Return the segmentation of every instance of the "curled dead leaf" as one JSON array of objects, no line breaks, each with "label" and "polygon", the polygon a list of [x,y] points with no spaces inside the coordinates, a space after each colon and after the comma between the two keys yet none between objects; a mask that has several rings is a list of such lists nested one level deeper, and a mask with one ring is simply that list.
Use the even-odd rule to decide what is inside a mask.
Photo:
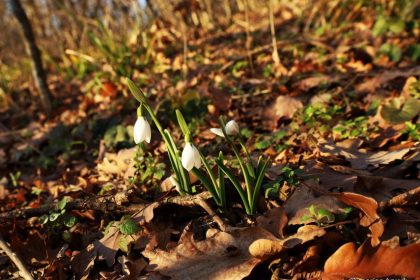
[{"label": "curled dead leaf", "polygon": [[419,277],[420,273],[420,266],[418,265],[420,260],[420,243],[401,247],[396,247],[392,248],[382,244],[376,247],[372,247],[368,239],[361,247],[357,248],[354,243],[347,243],[340,247],[325,263],[323,278],[328,280],[350,278],[374,278],[392,276]]},{"label": "curled dead leaf", "polygon": [[371,234],[371,246],[377,246],[380,242],[379,238],[381,237],[384,231],[384,225],[381,219],[377,213],[378,203],[372,198],[358,194],[347,192],[343,192],[345,193],[336,194],[336,197],[346,204],[354,207],[361,210],[364,214],[360,220],[360,225],[365,227],[369,227]]},{"label": "curled dead leaf", "polygon": [[250,254],[255,257],[260,259],[264,259],[270,256],[280,253],[284,249],[289,249],[306,242],[312,240],[317,237],[323,236],[327,232],[323,229],[315,225],[307,225],[299,228],[296,234],[288,237],[289,238],[275,240],[269,239],[260,239],[255,241],[250,245],[249,250]]},{"label": "curled dead leaf", "polygon": [[166,275],[171,276],[171,279],[191,279],[192,274],[197,279],[242,279],[247,276],[252,270],[262,260],[251,255],[248,249],[250,245],[257,239],[274,240],[275,238],[272,234],[261,228],[257,227],[251,228],[235,229],[230,232],[213,231],[204,241],[197,241],[195,240],[192,232],[185,232],[181,238],[177,247],[167,252],[159,249],[153,250],[144,250],[143,255],[149,259],[151,267],[160,273]]},{"label": "curled dead leaf", "polygon": [[252,256],[257,258],[259,259],[263,259],[269,256],[271,256],[277,254],[281,252],[283,248],[282,242],[280,241],[264,239],[260,239],[255,241],[249,246],[249,252]]}]

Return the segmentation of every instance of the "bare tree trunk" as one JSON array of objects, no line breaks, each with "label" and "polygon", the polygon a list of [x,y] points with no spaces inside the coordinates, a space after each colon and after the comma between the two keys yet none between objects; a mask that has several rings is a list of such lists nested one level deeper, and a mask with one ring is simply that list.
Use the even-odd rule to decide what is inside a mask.
[{"label": "bare tree trunk", "polygon": [[43,68],[40,51],[37,46],[35,41],[35,37],[32,29],[31,24],[19,0],[9,0],[10,6],[16,18],[19,22],[24,35],[25,46],[27,51],[28,55],[30,55],[33,63],[33,75],[35,83],[40,95],[41,102],[47,115],[51,114],[51,94],[48,88],[46,81],[46,74]]}]

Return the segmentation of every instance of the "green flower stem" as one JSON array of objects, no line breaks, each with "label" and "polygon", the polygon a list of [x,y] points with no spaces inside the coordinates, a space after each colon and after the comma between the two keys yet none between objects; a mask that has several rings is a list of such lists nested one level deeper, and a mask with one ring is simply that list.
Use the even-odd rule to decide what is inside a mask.
[{"label": "green flower stem", "polygon": [[260,172],[258,173],[258,177],[256,182],[252,200],[251,203],[251,213],[253,213],[253,215],[256,211],[256,207],[259,194],[262,184],[263,179],[265,174],[265,171],[270,161],[268,158],[261,168]]},{"label": "green flower stem", "polygon": [[[252,182],[248,169],[242,159],[238,150],[233,142],[227,134],[225,130],[225,127],[226,123],[223,117],[221,117],[220,120],[220,124],[223,134],[225,138],[231,146],[234,152],[234,153],[238,160],[243,174],[244,174],[244,176],[246,188],[248,200],[250,203],[252,200],[253,182]],[[244,145],[244,149],[246,150],[246,148]]]},{"label": "green flower stem", "polygon": [[254,180],[256,179],[256,175],[252,164],[252,160],[250,155],[242,139],[242,137],[239,137],[239,142],[248,159],[248,163],[246,165],[248,169],[248,171],[250,175],[253,179]]},{"label": "green flower stem", "polygon": [[191,194],[191,187],[189,183],[189,178],[185,174],[179,157],[179,153],[173,140],[169,133],[163,129],[152,108],[147,103],[143,103],[144,108],[145,107],[156,126],[162,137],[168,149],[169,156],[172,158],[171,163],[175,172],[177,176],[178,182],[181,186],[182,192]]},{"label": "green flower stem", "polygon": [[163,131],[166,133],[167,137],[169,140],[170,145],[173,147],[175,156],[173,160],[177,163],[177,167],[181,176],[182,183],[181,185],[188,194],[192,194],[192,190],[191,186],[188,172],[183,168],[180,155],[172,138],[167,130]]},{"label": "green flower stem", "polygon": [[[225,185],[224,174],[218,165],[218,182],[220,199],[221,201],[223,210],[226,210],[226,200]],[[223,159],[223,154],[221,151],[219,154],[218,160],[222,162],[223,162],[224,158]]]},{"label": "green flower stem", "polygon": [[219,167],[223,172],[229,179],[232,183],[236,189],[240,196],[245,208],[245,210],[247,214],[252,214],[249,202],[251,201],[249,200],[248,200],[246,195],[243,189],[242,188],[240,183],[237,178],[233,175],[231,171],[227,169],[227,168],[222,161],[217,160],[217,163]]},{"label": "green flower stem", "polygon": [[198,169],[194,167],[192,170],[193,173],[200,181],[206,188],[209,191],[217,205],[220,207],[223,205],[220,199],[216,190],[217,190],[212,183],[208,178],[208,177],[205,173]]},{"label": "green flower stem", "polygon": [[210,178],[212,184],[217,192],[217,193],[220,198],[220,194],[218,190],[218,185],[216,179],[210,166],[207,160],[203,154],[202,154],[200,150],[198,150],[199,152],[200,157],[207,172]]},{"label": "green flower stem", "polygon": [[181,194],[186,193],[192,194],[192,190],[190,182],[189,175],[186,170],[182,166],[182,164],[179,152],[169,132],[165,131],[158,120],[152,108],[147,102],[146,96],[143,91],[134,84],[134,82],[127,78],[127,84],[130,90],[133,95],[140,103],[140,115],[143,106],[148,112],[150,116],[155,124],[163,139],[167,147],[170,160],[172,166],[177,177],[178,183],[180,184],[181,190],[179,190]]}]

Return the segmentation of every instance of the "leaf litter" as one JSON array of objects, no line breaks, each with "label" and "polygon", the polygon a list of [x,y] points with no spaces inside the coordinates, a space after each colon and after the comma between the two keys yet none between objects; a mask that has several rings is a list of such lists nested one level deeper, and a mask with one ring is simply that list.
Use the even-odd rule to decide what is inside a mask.
[{"label": "leaf litter", "polygon": [[[375,43],[364,48],[357,45],[370,44],[364,37],[373,35],[349,33],[358,43],[353,46],[337,46],[335,38],[347,44],[339,30],[325,28],[323,37],[296,39],[297,27],[292,28],[288,37],[279,35],[280,57],[287,71],[278,72],[279,59],[273,60],[272,43],[264,26],[256,25],[252,33],[254,46],[267,46],[249,51],[243,50],[243,25],[240,13],[235,15],[232,27],[218,34],[207,34],[197,28],[197,38],[190,38],[187,55],[180,43],[182,37],[174,27],[160,21],[149,31],[159,47],[148,49],[154,61],[143,70],[134,69],[132,78],[140,81],[166,126],[175,126],[171,114],[177,108],[184,108],[197,134],[196,143],[212,156],[227,148],[218,138],[206,133],[209,127],[218,127],[217,116],[225,115],[239,122],[253,158],[260,152],[272,157],[273,162],[264,181],[255,215],[246,215],[232,185],[227,185],[228,211],[219,211],[197,180],[190,176],[198,192],[190,197],[177,197],[171,173],[161,166],[171,164],[162,155],[166,148],[156,136],[141,158],[153,155],[158,162],[148,162],[156,168],[151,171],[141,170],[134,159],[138,150],[132,142],[133,105],[125,98],[126,90],[120,77],[104,82],[98,95],[79,97],[70,94],[76,109],[59,109],[49,121],[40,120],[13,127],[13,132],[0,128],[0,197],[3,223],[0,232],[38,277],[89,279],[207,279],[326,279],[396,277],[419,278],[419,190],[420,182],[418,80],[418,66],[406,57],[398,64],[386,57]],[[40,224],[41,215],[58,215],[54,207],[39,208],[42,204],[56,206],[65,196],[73,198],[67,213],[77,217],[76,225],[66,228],[58,224]],[[366,30],[374,23],[367,17],[351,28]],[[114,66],[104,63],[101,67],[115,74]],[[18,120],[4,115],[0,119],[12,124]],[[280,9],[276,28],[283,30]],[[261,13],[253,10],[254,21],[263,18]],[[295,178],[289,170],[302,171]],[[318,12],[314,10],[310,21],[314,21]],[[148,171],[160,176],[152,180]]]}]

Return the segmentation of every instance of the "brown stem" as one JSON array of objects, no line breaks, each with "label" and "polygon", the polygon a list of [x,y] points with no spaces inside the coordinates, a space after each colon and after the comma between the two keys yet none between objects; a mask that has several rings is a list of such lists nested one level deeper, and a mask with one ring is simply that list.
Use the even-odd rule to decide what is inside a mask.
[{"label": "brown stem", "polygon": [[0,234],[0,247],[7,255],[16,266],[19,270],[19,272],[20,276],[26,280],[32,280],[34,279],[29,271],[23,263],[21,259],[12,251],[6,242]]},{"label": "brown stem", "polygon": [[382,201],[379,206],[381,210],[392,207],[399,207],[412,204],[418,203],[420,196],[420,186],[416,188],[403,193],[393,197],[386,201]]},{"label": "brown stem", "polygon": [[48,116],[51,112],[51,94],[48,88],[46,80],[46,74],[43,67],[42,63],[41,54],[36,44],[34,35],[31,24],[27,16],[25,11],[20,2],[20,0],[9,0],[10,5],[13,13],[19,23],[23,33],[26,50],[28,54],[31,57],[33,65],[33,75],[37,88],[39,92],[41,101],[45,111]]}]

